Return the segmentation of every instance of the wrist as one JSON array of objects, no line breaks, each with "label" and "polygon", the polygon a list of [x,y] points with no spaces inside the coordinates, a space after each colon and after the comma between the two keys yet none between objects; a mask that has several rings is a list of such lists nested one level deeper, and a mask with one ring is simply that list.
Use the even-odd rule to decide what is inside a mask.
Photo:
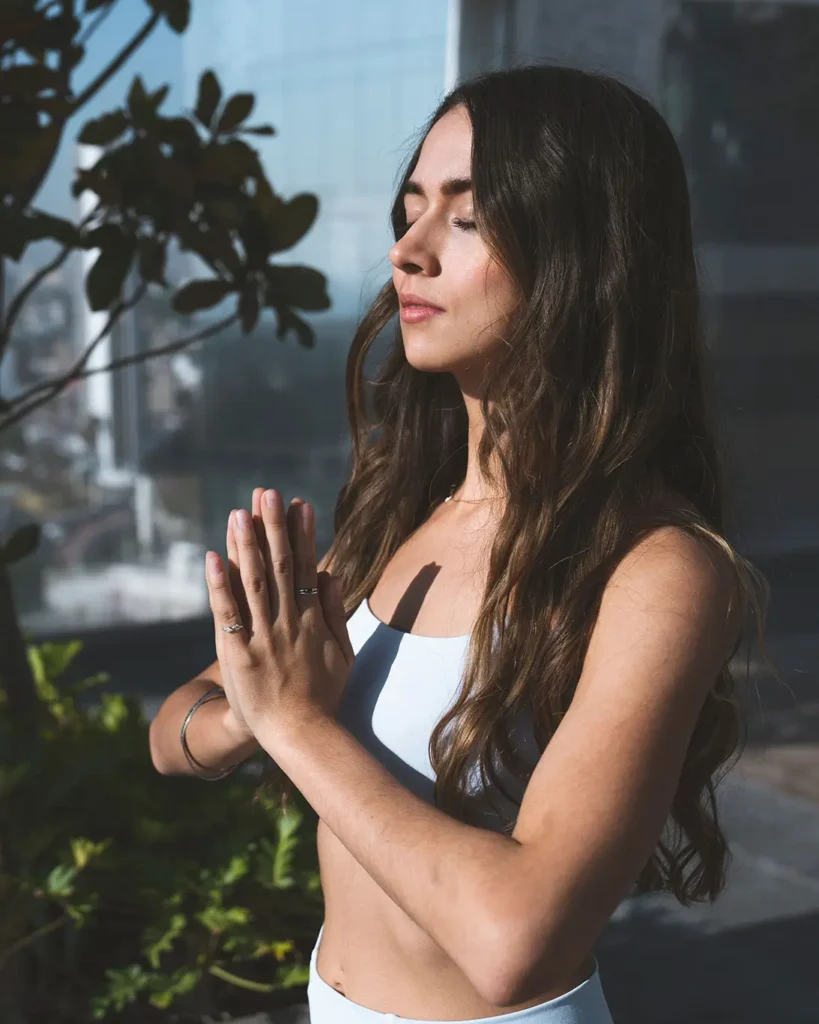
[{"label": "wrist", "polygon": [[316,709],[314,714],[306,715],[282,715],[274,719],[270,719],[261,725],[257,733],[258,742],[274,760],[286,759],[290,752],[313,746],[321,741],[322,732],[328,725],[335,724],[335,720]]},{"label": "wrist", "polygon": [[221,714],[221,724],[232,742],[244,752],[251,753],[258,746],[258,742],[252,732],[242,723],[238,720],[227,702]]}]

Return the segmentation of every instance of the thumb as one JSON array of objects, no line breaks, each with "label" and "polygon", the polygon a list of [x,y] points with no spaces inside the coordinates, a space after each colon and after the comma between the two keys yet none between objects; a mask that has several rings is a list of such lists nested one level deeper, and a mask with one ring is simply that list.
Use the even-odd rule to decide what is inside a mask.
[{"label": "thumb", "polygon": [[344,654],[348,664],[352,664],[355,656],[347,628],[346,612],[343,600],[342,582],[340,577],[334,577],[328,572],[323,570],[319,575],[319,585],[320,597],[326,623]]}]

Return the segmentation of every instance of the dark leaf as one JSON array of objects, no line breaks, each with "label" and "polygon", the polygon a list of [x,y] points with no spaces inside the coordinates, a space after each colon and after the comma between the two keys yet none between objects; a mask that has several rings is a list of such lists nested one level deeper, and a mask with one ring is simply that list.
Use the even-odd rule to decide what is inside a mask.
[{"label": "dark leaf", "polygon": [[290,310],[283,308],[277,308],[278,320],[277,336],[280,340],[290,328],[296,332],[299,344],[303,347],[310,349],[314,347],[314,333],[310,325]]},{"label": "dark leaf", "polygon": [[234,277],[240,276],[243,268],[242,262],[237,254],[228,231],[215,225],[210,225],[203,229],[197,229],[187,227],[177,232],[182,250],[192,251],[201,256],[205,262],[212,264],[218,262]]},{"label": "dark leaf", "polygon": [[318,209],[318,199],[313,193],[300,193],[288,202],[278,201],[273,209],[269,210],[264,218],[267,226],[271,252],[276,253],[290,248],[298,243],[310,229],[316,217]]},{"label": "dark leaf", "polygon": [[82,194],[86,189],[93,191],[98,195],[103,204],[110,206],[115,206],[120,204],[122,200],[122,191],[120,183],[112,178],[109,174],[103,172],[102,160],[93,169],[77,169],[75,179],[72,185],[72,194],[75,198]]},{"label": "dark leaf", "polygon": [[228,198],[213,200],[207,203],[207,211],[213,214],[216,220],[222,225],[230,229],[238,228],[245,216],[245,209],[240,196],[235,199]]},{"label": "dark leaf", "polygon": [[[10,153],[5,136],[6,129],[0,126],[0,181],[2,181],[2,193],[13,196],[19,192],[21,198],[28,196],[33,182],[39,182],[44,170],[50,166],[60,142],[61,128],[60,123],[52,123],[40,128],[35,124],[32,129],[16,133],[16,147]],[[0,85],[0,97],[4,96]]]},{"label": "dark leaf", "polygon": [[121,236],[121,232],[119,228],[112,224],[105,223],[96,227],[91,230],[87,230],[83,236],[84,248],[89,249],[98,248],[102,249],[116,245]]},{"label": "dark leaf", "polygon": [[5,564],[9,565],[21,560],[37,549],[41,534],[41,526],[36,523],[29,523],[17,529],[5,543],[2,548],[2,552],[0,556]]},{"label": "dark leaf", "polygon": [[139,271],[144,280],[166,286],[164,275],[166,260],[166,244],[155,238],[140,238],[138,242]]},{"label": "dark leaf", "polygon": [[230,283],[217,279],[200,279],[191,281],[177,291],[172,300],[172,307],[176,312],[187,314],[215,306],[234,290],[234,286]]},{"label": "dark leaf", "polygon": [[57,70],[53,69],[42,63],[22,64],[6,68],[0,72],[0,94],[10,97],[19,101],[23,96],[33,96],[44,90],[59,90],[62,84],[62,79]]},{"label": "dark leaf", "polygon": [[0,255],[7,257],[16,262],[20,259],[30,240],[30,226],[28,219],[19,214],[13,214],[9,211],[4,211],[0,206]]},{"label": "dark leaf", "polygon": [[255,177],[261,171],[255,151],[240,139],[232,139],[225,143],[211,143],[205,148],[202,159],[196,170],[197,177],[202,183],[223,185],[235,187],[241,184],[247,176]]},{"label": "dark leaf", "polygon": [[123,286],[134,255],[135,241],[133,237],[120,235],[116,241],[103,248],[86,278],[86,292],[90,306],[93,311],[107,310],[121,295]]},{"label": "dark leaf", "polygon": [[140,75],[135,75],[127,97],[128,110],[135,125],[142,127],[149,123],[155,115]]},{"label": "dark leaf", "polygon": [[201,145],[201,140],[194,124],[184,117],[176,117],[172,118],[159,118],[153,129],[153,133],[161,142],[193,148]]},{"label": "dark leaf", "polygon": [[255,96],[250,93],[237,93],[228,100],[215,128],[217,133],[224,133],[229,132],[238,127],[252,112],[255,102]]},{"label": "dark leaf", "polygon": [[81,62],[85,55],[85,48],[78,43],[74,43],[67,49],[64,62],[67,71],[73,70],[74,67]]},{"label": "dark leaf", "polygon": [[200,76],[198,96],[195,111],[196,119],[206,127],[210,128],[217,108],[220,102],[222,93],[217,79],[213,71],[207,70]]},{"label": "dark leaf", "polygon": [[326,291],[327,279],[323,273],[310,267],[299,265],[289,266],[269,266],[264,269],[267,281],[266,300],[265,305],[272,306],[287,305],[306,310],[324,310],[330,307],[331,303]]},{"label": "dark leaf", "polygon": [[113,142],[127,129],[129,123],[125,112],[119,109],[87,122],[83,127],[78,137],[79,142],[92,145],[104,146]]},{"label": "dark leaf", "polygon": [[65,219],[41,212],[35,212],[29,219],[29,236],[30,240],[52,239],[64,245],[81,246],[81,235],[76,225]]},{"label": "dark leaf", "polygon": [[183,33],[188,27],[190,16],[190,0],[147,0],[152,9],[158,13],[164,15],[171,29],[178,33]]},{"label": "dark leaf", "polygon": [[38,211],[22,214],[0,209],[0,253],[14,260],[18,260],[30,242],[46,239],[52,239],[64,245],[78,246],[82,244],[81,236],[76,226],[68,220]]},{"label": "dark leaf", "polygon": [[242,291],[239,297],[238,310],[240,317],[242,329],[245,334],[250,333],[257,324],[260,312],[260,304],[257,286],[255,282],[250,282],[246,288]]},{"label": "dark leaf", "polygon": [[270,125],[259,125],[261,126],[241,128],[241,132],[247,134],[251,134],[259,136],[272,136],[276,134],[275,129]]},{"label": "dark leaf", "polygon": [[168,84],[165,84],[153,92],[148,95],[148,100],[155,113],[167,97],[170,88]]}]

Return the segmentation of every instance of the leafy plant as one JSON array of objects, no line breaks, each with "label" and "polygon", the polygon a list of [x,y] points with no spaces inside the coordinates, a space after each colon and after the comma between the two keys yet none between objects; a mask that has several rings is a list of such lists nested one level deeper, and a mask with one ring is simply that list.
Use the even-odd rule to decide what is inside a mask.
[{"label": "leafy plant", "polygon": [[194,778],[160,776],[150,761],[147,723],[135,698],[106,691],[92,704],[85,691],[108,682],[104,673],[73,683],[63,681],[81,642],[29,645],[28,652],[40,711],[34,731],[20,730],[0,692],[0,1018],[34,1024],[103,1020],[122,1022],[166,1021],[169,1007],[178,1021],[200,1021],[205,1013],[257,1011],[303,999],[312,945],[324,914],[314,839],[315,813],[300,796],[284,810],[263,797],[253,800],[254,783],[239,772],[215,785]]}]

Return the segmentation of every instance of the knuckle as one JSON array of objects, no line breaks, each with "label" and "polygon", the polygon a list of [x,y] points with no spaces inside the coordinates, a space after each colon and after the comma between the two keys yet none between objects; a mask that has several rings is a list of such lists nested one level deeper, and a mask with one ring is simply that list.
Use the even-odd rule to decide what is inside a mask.
[{"label": "knuckle", "polygon": [[253,573],[246,578],[245,585],[247,590],[255,595],[262,595],[266,590],[266,582],[263,576],[256,573]]},{"label": "knuckle", "polygon": [[286,554],[272,557],[272,565],[273,571],[284,576],[292,576],[293,570],[293,559],[292,555]]},{"label": "knuckle", "polygon": [[[233,626],[243,624],[241,619],[237,613],[233,609],[223,611],[219,618],[219,626]],[[229,634],[220,629],[222,636],[220,640],[225,637],[231,636],[236,634]]]}]

